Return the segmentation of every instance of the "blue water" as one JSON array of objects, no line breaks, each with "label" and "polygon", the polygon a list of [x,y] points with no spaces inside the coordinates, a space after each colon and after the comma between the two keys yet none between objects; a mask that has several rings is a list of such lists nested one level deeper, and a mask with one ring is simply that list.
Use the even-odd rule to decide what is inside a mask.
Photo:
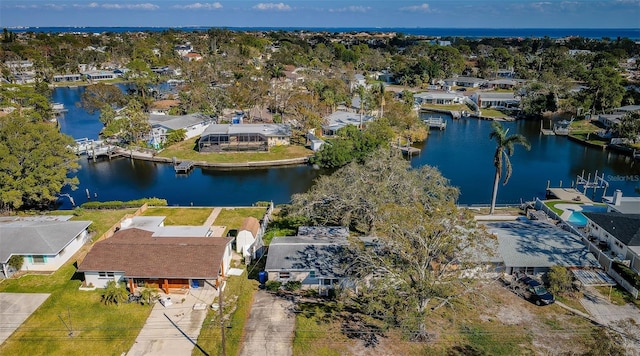
[{"label": "blue water", "polygon": [[566,221],[578,227],[583,227],[587,225],[587,217],[581,212],[607,212],[607,206],[595,206],[581,205],[582,211],[574,211]]},{"label": "blue water", "polygon": [[[636,40],[640,38],[640,28],[617,29],[593,28],[372,28],[368,27],[350,28],[346,27],[334,28],[328,28],[311,27],[307,28],[299,27],[218,27],[232,30],[243,31],[268,31],[272,30],[295,31],[303,30],[321,32],[396,32],[411,35],[418,35],[438,37],[464,37],[468,38],[499,37],[504,38],[513,37],[558,38],[570,36],[576,36],[593,39],[625,37]],[[164,27],[34,27],[14,28],[10,31],[19,32],[39,32],[56,33],[87,32],[92,33],[113,32],[120,33],[124,32],[141,31],[159,32],[174,29],[188,31],[205,31],[215,27],[196,26],[194,27],[180,27],[176,28]]]},{"label": "blue water", "polygon": [[[88,200],[87,189],[91,199],[108,200],[128,200],[146,197],[158,197],[167,199],[170,205],[216,205],[221,206],[250,205],[258,201],[272,201],[277,204],[289,202],[292,194],[307,191],[319,175],[328,173],[305,165],[296,167],[229,170],[204,169],[196,168],[188,176],[176,175],[171,165],[132,160],[124,158],[94,162],[81,158],[80,163],[82,168],[77,174],[80,184],[77,190],[64,189],[62,193],[70,193],[78,205]],[[605,173],[606,178],[611,178],[608,193],[620,188],[625,196],[637,195],[636,190],[640,191],[640,165],[623,155],[586,147],[560,136],[540,136],[538,121],[518,121],[504,124],[511,132],[524,134],[532,144],[532,150],[528,152],[517,146],[511,159],[513,166],[513,176],[506,186],[499,185],[498,204],[514,204],[537,197],[544,198],[548,179],[554,187],[562,181],[565,188],[583,171]],[[454,120],[447,118],[448,124],[446,130],[432,130],[426,141],[416,146],[423,149],[420,155],[411,159],[412,166],[434,165],[460,190],[459,204],[486,204],[490,202],[494,171],[492,159],[495,146],[489,139],[490,121],[471,119]],[[96,115],[90,116],[75,104],[84,88],[54,88],[53,100],[63,103],[70,110],[60,121],[61,131],[77,138],[96,138],[102,126]],[[63,208],[71,208],[68,199],[63,199]]]}]

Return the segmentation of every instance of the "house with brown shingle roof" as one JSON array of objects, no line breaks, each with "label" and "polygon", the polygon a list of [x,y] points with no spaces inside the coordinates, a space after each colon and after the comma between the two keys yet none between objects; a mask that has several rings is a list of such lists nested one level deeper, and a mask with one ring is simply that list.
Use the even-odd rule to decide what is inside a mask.
[{"label": "house with brown shingle roof", "polygon": [[231,255],[231,239],[219,237],[175,237],[161,236],[155,237],[153,232],[135,228],[119,230],[112,237],[96,243],[78,267],[78,272],[84,273],[86,283],[103,289],[108,281],[125,282],[131,291],[139,287],[148,286],[160,288],[167,294],[172,289],[203,287],[206,281],[217,286],[230,269]]}]

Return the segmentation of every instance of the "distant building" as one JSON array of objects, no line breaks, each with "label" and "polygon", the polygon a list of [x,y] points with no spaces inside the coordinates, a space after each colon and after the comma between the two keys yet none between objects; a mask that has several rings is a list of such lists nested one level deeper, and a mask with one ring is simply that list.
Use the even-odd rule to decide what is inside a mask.
[{"label": "distant building", "polygon": [[159,145],[163,144],[166,140],[167,135],[172,131],[180,130],[181,129],[185,130],[185,139],[189,139],[201,135],[210,124],[214,122],[214,119],[206,115],[195,113],[197,114],[191,114],[178,116],[170,115],[161,115],[153,114],[149,115],[149,122],[152,126],[151,139],[155,143]]},{"label": "distant building", "polygon": [[481,78],[471,77],[466,77],[460,76],[458,77],[448,78],[444,80],[445,85],[450,86],[456,86],[472,88],[479,88],[482,84],[487,83],[487,80]]},{"label": "distant building", "polygon": [[518,108],[520,103],[520,97],[516,97],[514,93],[506,93],[484,92],[475,92],[469,97],[481,108]]},{"label": "distant building", "polygon": [[89,71],[85,71],[80,73],[88,80],[91,81],[96,81],[109,80],[117,78],[118,75],[112,71],[106,71],[93,70]]},{"label": "distant building", "polygon": [[419,105],[423,104],[442,105],[449,105],[462,103],[464,100],[464,95],[459,93],[437,92],[423,92],[414,94],[414,99],[415,103]]},{"label": "distant building", "polygon": [[200,152],[246,151],[268,151],[270,147],[281,145],[289,145],[291,134],[291,127],[287,124],[211,124],[203,132],[198,142],[198,148]]},{"label": "distant building", "polygon": [[322,127],[323,133],[325,135],[335,135],[338,130],[349,125],[353,125],[359,127],[374,119],[372,116],[355,113],[351,112],[343,111],[337,111],[325,118],[326,125],[325,123]]},{"label": "distant building", "polygon": [[82,75],[80,74],[65,74],[61,75],[54,75],[53,77],[53,81],[56,82],[71,82],[82,81],[83,79]]}]

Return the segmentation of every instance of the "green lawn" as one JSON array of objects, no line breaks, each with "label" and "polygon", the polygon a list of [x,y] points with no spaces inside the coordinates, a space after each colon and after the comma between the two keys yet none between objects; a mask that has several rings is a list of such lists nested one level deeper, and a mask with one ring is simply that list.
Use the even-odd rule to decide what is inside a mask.
[{"label": "green lawn", "polygon": [[[247,279],[247,272],[240,276],[233,276],[229,278],[223,294],[224,310],[225,315],[231,314],[229,321],[225,323],[225,333],[226,355],[238,355],[241,347],[244,325],[249,317],[254,294],[258,286],[258,281],[251,279]],[[219,311],[209,310],[204,322],[197,341],[198,345],[210,355],[220,355],[222,350],[221,345],[221,333]],[[191,355],[198,356],[203,354],[195,347]]]},{"label": "green lawn", "polygon": [[510,116],[506,114],[501,111],[493,109],[487,108],[485,108],[480,110],[483,117],[503,118],[509,117]]},{"label": "green lawn", "polygon": [[271,147],[269,152],[213,153],[200,153],[195,149],[197,138],[193,138],[174,145],[165,149],[157,155],[158,157],[175,158],[196,161],[202,161],[212,163],[238,163],[290,159],[310,156],[314,153],[307,148],[297,145],[279,146]]},{"label": "green lawn", "polygon": [[[100,301],[100,291],[78,291],[82,278],[76,274],[75,262],[86,253],[88,245],[81,249],[71,260],[57,271],[49,275],[26,275],[19,278],[6,280],[0,284],[0,292],[31,293],[51,293],[51,295],[0,348],[0,355],[118,355],[129,350],[150,312],[151,308],[134,304],[115,306],[105,306]],[[56,211],[51,214],[65,215],[75,212],[74,220],[93,220],[92,229],[96,236],[100,236],[127,213],[133,213],[136,209],[114,210],[85,210],[79,209],[74,211]],[[60,318],[68,324],[70,315],[73,337],[68,337],[69,331]]]},{"label": "green lawn", "polygon": [[464,104],[443,105],[428,104],[424,104],[420,107],[423,109],[432,109],[447,110],[456,111],[469,110],[469,108]]},{"label": "green lawn", "polygon": [[239,229],[243,222],[245,218],[250,216],[254,217],[259,220],[263,218],[266,208],[262,207],[258,207],[254,208],[223,208],[218,216],[214,222],[214,225],[221,226],[226,226],[227,230],[225,231],[225,235],[231,229]]},{"label": "green lawn", "polygon": [[189,225],[196,226],[203,225],[212,212],[214,208],[180,208],[158,207],[154,207],[146,210],[142,215],[145,216],[166,216],[165,225]]}]

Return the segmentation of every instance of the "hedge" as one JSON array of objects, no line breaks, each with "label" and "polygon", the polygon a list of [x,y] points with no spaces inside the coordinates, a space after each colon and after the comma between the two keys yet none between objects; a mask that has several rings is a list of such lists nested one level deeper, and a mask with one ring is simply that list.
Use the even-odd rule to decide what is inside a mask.
[{"label": "hedge", "polygon": [[640,289],[640,275],[625,265],[617,261],[613,262],[613,269],[617,272],[628,282],[632,284],[635,288]]},{"label": "hedge", "polygon": [[145,204],[145,203],[151,206],[168,206],[166,199],[154,198],[144,198],[142,199],[132,200],[127,202],[117,201],[108,201],[104,202],[94,201],[83,203],[80,208],[87,209],[118,209],[133,208],[137,208]]}]

